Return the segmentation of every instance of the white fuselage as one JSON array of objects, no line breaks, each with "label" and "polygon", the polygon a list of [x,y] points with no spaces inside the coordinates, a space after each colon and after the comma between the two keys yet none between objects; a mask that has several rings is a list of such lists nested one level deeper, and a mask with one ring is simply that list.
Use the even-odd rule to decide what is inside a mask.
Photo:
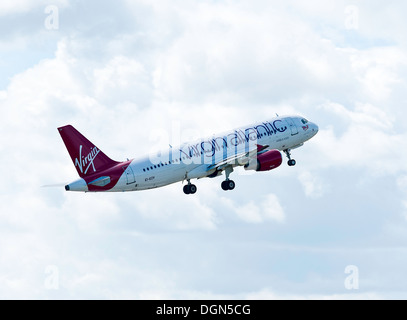
[{"label": "white fuselage", "polygon": [[236,154],[247,152],[255,145],[267,146],[269,150],[275,149],[280,151],[293,149],[300,146],[306,141],[312,138],[318,131],[318,125],[297,116],[290,117],[277,117],[269,121],[258,123],[251,126],[243,127],[224,133],[169,149],[163,152],[159,153],[160,157],[146,157],[138,159],[133,159],[115,186],[108,191],[112,192],[145,190],[160,187],[184,180],[196,179],[207,177],[212,174],[216,174],[216,164]]}]

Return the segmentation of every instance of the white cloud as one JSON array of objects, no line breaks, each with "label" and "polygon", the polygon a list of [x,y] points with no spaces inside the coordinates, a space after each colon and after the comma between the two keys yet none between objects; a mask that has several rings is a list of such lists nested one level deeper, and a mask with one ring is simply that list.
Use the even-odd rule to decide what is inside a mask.
[{"label": "white cloud", "polygon": [[[37,1],[33,2],[28,0],[19,0],[9,1],[7,0],[0,3],[0,16],[6,16],[12,14],[28,12],[36,8],[40,7],[44,8],[51,3],[45,0]],[[68,2],[69,1],[63,0],[56,0],[52,2],[55,6],[63,7],[67,6]]]},{"label": "white cloud", "polygon": [[[166,228],[178,230],[212,230],[216,229],[217,215],[213,209],[201,201],[199,197],[190,197],[186,198],[182,191],[180,183],[167,188],[168,193],[162,194],[156,190],[148,192],[144,192],[143,201],[135,201],[133,205],[137,212],[142,215],[147,219],[152,220]],[[155,200],[159,197],[160,201]],[[182,206],[178,205],[182,202]]]},{"label": "white cloud", "polygon": [[400,48],[392,46],[393,47],[375,48],[363,51],[353,50],[349,51],[353,69],[362,85],[362,88],[371,101],[373,99],[377,101],[385,101],[391,95],[393,86],[404,81],[399,74],[399,68],[404,68],[407,64],[407,58]]},{"label": "white cloud", "polygon": [[303,172],[303,174],[302,172],[298,178],[300,182],[303,186],[306,196],[314,199],[321,198],[329,189],[329,188],[322,180],[322,179],[315,174],[307,171]]},{"label": "white cloud", "polygon": [[[373,249],[371,256],[364,256],[361,274],[368,284],[379,273],[382,282],[358,294],[344,294],[330,278],[340,278],[346,260],[357,260],[367,244],[383,239],[387,244],[401,246],[405,243],[403,216],[405,211],[404,195],[407,155],[404,115],[405,87],[405,22],[399,18],[404,4],[359,2],[359,30],[348,31],[345,26],[347,1],[334,2],[314,1],[306,4],[259,1],[236,4],[221,2],[128,1],[107,5],[94,1],[82,5],[53,2],[61,7],[60,28],[54,33],[45,32],[43,23],[46,16],[34,17],[47,4],[18,1],[0,4],[1,15],[13,22],[16,15],[28,23],[10,34],[0,35],[0,51],[21,53],[20,60],[6,60],[16,72],[0,93],[0,145],[2,169],[0,212],[1,237],[0,296],[22,298],[129,298],[181,298],[186,296],[208,298],[363,298],[389,297],[398,290],[389,273],[399,275],[402,284],[406,262],[398,251]],[[71,122],[109,155],[118,160],[146,154],[157,130],[173,134],[173,125],[206,135],[272,116],[276,113],[301,113],[320,125],[318,136],[294,153],[299,164],[296,168],[281,167],[270,184],[266,175],[236,176],[236,183],[252,183],[253,187],[237,188],[226,195],[219,189],[221,179],[197,181],[198,193],[190,198],[184,195],[180,184],[157,190],[125,194],[66,194],[63,189],[37,189],[42,185],[74,180],[76,172],[55,128]],[[44,289],[45,270],[48,265],[58,266],[61,288],[55,292]],[[315,218],[296,215],[299,198],[306,209],[314,206]],[[356,245],[363,247],[359,254],[351,255],[348,250]],[[360,219],[351,226],[342,227],[350,217]],[[20,66],[27,59],[34,62],[28,69]],[[34,56],[31,46],[35,41],[40,52]],[[339,242],[345,248],[339,252],[335,249]],[[280,242],[284,250],[274,248]],[[389,260],[389,265],[376,263]],[[285,250],[287,242],[293,250]],[[390,46],[379,39],[388,39]],[[338,185],[337,178],[347,186]],[[304,250],[307,245],[316,250]]]},{"label": "white cloud", "polygon": [[[212,100],[220,97],[229,98],[222,103],[233,103],[235,107],[245,104],[250,104],[278,102],[282,99],[291,99],[307,92],[315,92],[322,88],[326,91],[331,92],[340,86],[345,90],[353,89],[344,81],[352,78],[347,55],[339,51],[329,42],[318,37],[309,26],[298,19],[293,19],[290,13],[283,10],[277,13],[275,7],[262,2],[261,11],[255,6],[237,5],[232,8],[223,4],[208,5],[204,4],[200,5],[200,10],[194,11],[185,9],[175,12],[182,17],[180,24],[186,30],[168,49],[159,56],[154,84],[161,95],[177,99],[181,98],[190,101],[198,97],[202,100]],[[283,34],[272,31],[284,29]]]},{"label": "white cloud", "polygon": [[368,104],[357,103],[353,110],[339,104],[332,103],[322,104],[320,108],[330,114],[336,115],[320,128],[320,132],[313,142],[311,148],[317,148],[310,153],[317,154],[323,160],[319,165],[326,168],[331,167],[337,167],[350,166],[368,169],[370,174],[377,176],[381,176],[391,174],[397,174],[406,170],[406,164],[407,154],[404,147],[406,139],[406,134],[402,132],[397,132],[394,127],[396,119],[390,114],[375,106]]},{"label": "white cloud", "polygon": [[259,223],[263,222],[263,218],[261,212],[261,208],[258,207],[254,202],[250,202],[250,203],[244,205],[235,209],[236,214],[243,220],[247,222],[254,223]]},{"label": "white cloud", "polygon": [[336,103],[326,103],[320,106],[321,108],[334,113],[339,116],[344,118],[347,122],[348,126],[359,125],[365,125],[371,127],[379,128],[383,130],[392,129],[393,123],[395,119],[390,115],[385,112],[381,109],[373,105],[369,104],[356,103],[354,111],[350,110],[344,106],[340,104]]},{"label": "white cloud", "polygon": [[[123,99],[125,102],[130,101],[142,101],[141,97],[149,98],[149,93],[151,96],[151,82],[150,77],[142,64],[136,60],[121,56],[116,56],[104,66],[93,71],[93,76],[94,94],[97,99],[106,103],[118,103]],[[146,100],[142,106],[144,107],[149,106],[150,101]]]},{"label": "white cloud", "polygon": [[234,203],[233,201],[229,199],[223,198],[222,201],[225,205],[236,213],[239,218],[246,222],[256,224],[265,222],[270,221],[281,223],[285,221],[285,215],[284,210],[275,194],[269,194],[264,196],[261,202],[257,203],[250,201],[242,205]]}]

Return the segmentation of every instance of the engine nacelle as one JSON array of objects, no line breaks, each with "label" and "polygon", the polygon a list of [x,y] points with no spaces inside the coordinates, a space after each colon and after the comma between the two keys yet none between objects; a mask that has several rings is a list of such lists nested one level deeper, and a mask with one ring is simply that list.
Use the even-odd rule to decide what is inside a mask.
[{"label": "engine nacelle", "polygon": [[280,151],[276,150],[271,150],[257,156],[257,159],[253,159],[251,160],[244,166],[245,170],[265,171],[269,171],[278,167],[281,165],[283,160]]}]

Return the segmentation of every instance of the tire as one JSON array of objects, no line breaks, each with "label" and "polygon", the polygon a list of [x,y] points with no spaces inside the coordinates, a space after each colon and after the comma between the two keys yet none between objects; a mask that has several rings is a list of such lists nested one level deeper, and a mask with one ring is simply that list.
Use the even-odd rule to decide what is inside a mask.
[{"label": "tire", "polygon": [[227,183],[228,190],[232,190],[235,189],[235,185],[236,186],[234,181],[233,180],[229,180]]},{"label": "tire", "polygon": [[296,165],[296,161],[294,160],[289,160],[288,163],[289,166],[295,166]]},{"label": "tire", "polygon": [[228,181],[223,181],[221,185],[221,186],[224,191],[233,190],[235,187],[235,182],[232,180],[226,180]]},{"label": "tire", "polygon": [[221,186],[224,191],[228,191],[229,190],[228,187],[227,182],[229,181],[223,181],[221,185]]},{"label": "tire", "polygon": [[185,185],[183,188],[183,192],[187,195],[189,195],[191,193],[190,186],[189,185]]},{"label": "tire", "polygon": [[195,194],[197,191],[197,187],[194,185],[192,183],[189,187],[190,194]]}]

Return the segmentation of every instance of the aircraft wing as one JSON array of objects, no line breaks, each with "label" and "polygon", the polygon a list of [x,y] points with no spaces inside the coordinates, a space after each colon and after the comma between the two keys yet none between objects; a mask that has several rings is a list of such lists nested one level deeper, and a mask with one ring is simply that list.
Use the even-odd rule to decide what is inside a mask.
[{"label": "aircraft wing", "polygon": [[264,152],[270,146],[255,145],[253,149],[248,151],[233,155],[214,164],[208,165],[203,165],[196,168],[191,171],[186,173],[185,179],[201,178],[204,176],[211,177],[215,177],[227,168],[246,165],[251,159]]},{"label": "aircraft wing", "polygon": [[239,154],[236,154],[215,164],[209,166],[207,170],[209,171],[215,169],[218,171],[223,171],[226,167],[231,166],[233,167],[238,166],[242,166],[248,163],[251,158],[257,157],[258,154],[261,153],[266,150],[269,146],[267,145],[264,146],[260,145],[256,145],[256,148],[252,149],[247,152],[243,152]]}]

